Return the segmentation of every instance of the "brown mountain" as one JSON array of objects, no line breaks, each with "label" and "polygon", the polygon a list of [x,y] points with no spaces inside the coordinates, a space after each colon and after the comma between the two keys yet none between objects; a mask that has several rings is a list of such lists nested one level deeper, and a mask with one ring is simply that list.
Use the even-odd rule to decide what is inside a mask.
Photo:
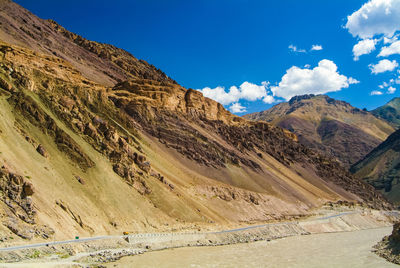
[{"label": "brown mountain", "polygon": [[400,175],[400,130],[397,130],[382,143],[365,157],[364,159],[354,165],[350,170],[358,177],[373,185],[376,189],[381,190],[390,200],[396,204],[400,204],[400,181],[399,183]]},{"label": "brown mountain", "polygon": [[349,167],[356,162],[361,159],[385,139],[394,131],[393,127],[383,120],[377,118],[369,112],[361,110],[352,106],[346,102],[333,99],[325,95],[305,95],[294,97],[288,102],[278,104],[268,110],[262,112],[245,115],[245,118],[257,121],[265,121],[289,130],[297,135],[301,143],[307,146],[315,149],[322,153],[338,159],[344,166]]},{"label": "brown mountain", "polygon": [[339,163],[321,155],[297,142],[297,137],[292,133],[264,122],[252,122],[229,113],[221,104],[204,97],[200,92],[185,89],[152,66],[115,47],[86,40],[64,29],[52,21],[41,20],[13,2],[2,0],[0,6],[0,35],[3,41],[0,45],[0,179],[0,212],[4,215],[0,229],[0,233],[13,233],[24,238],[55,236],[59,238],[78,234],[87,235],[128,231],[179,229],[298,217],[329,201],[347,200],[379,208],[391,206],[371,186],[357,179],[342,169]]}]

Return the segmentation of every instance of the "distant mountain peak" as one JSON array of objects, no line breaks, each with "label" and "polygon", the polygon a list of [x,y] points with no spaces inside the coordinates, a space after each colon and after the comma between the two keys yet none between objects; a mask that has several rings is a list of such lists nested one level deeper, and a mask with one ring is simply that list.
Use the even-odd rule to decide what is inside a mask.
[{"label": "distant mountain peak", "polygon": [[321,95],[308,94],[293,97],[289,102],[278,104],[268,110],[243,116],[248,119],[266,121],[287,129],[298,135],[300,141],[304,144],[312,147],[326,154],[336,157],[347,167],[359,160],[391,134],[395,130],[388,123],[375,117],[375,116],[368,112],[355,107],[345,101],[337,100],[326,95]]},{"label": "distant mountain peak", "polygon": [[386,104],[371,111],[374,115],[386,121],[390,124],[395,128],[400,128],[400,99],[399,97],[395,97],[387,103]]}]

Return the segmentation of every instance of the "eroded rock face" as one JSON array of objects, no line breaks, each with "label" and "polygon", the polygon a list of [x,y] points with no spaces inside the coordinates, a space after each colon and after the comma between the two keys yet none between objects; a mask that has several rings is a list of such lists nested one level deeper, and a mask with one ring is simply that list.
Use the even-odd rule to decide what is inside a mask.
[{"label": "eroded rock face", "polygon": [[[34,125],[41,129],[45,133],[52,137],[60,150],[64,152],[67,156],[84,170],[94,166],[95,164],[83,151],[77,143],[66,133],[56,124],[56,122],[39,107],[30,96],[26,95],[22,92],[17,93],[12,95],[12,97],[8,99],[15,107],[18,111],[25,115],[30,121]],[[45,154],[44,150],[40,150]],[[45,149],[43,148],[38,148],[39,149]]]},{"label": "eroded rock face", "polygon": [[247,167],[257,172],[262,172],[261,166],[248,155],[250,154],[259,155],[263,153],[270,155],[289,168],[295,164],[301,164],[310,168],[326,181],[335,183],[350,192],[358,195],[372,206],[380,206],[383,200],[385,206],[390,207],[381,195],[374,191],[373,187],[353,178],[337,161],[313,151],[297,141],[297,136],[290,132],[265,122],[251,122],[233,115],[227,111],[219,104],[202,96],[200,92],[184,89],[176,85],[161,84],[155,81],[131,80],[116,85],[112,90],[108,98],[113,101],[116,106],[128,114],[145,131],[156,138],[167,147],[174,149],[188,158],[200,164],[216,168],[221,168],[231,165]]},{"label": "eroded rock face", "polygon": [[54,230],[47,226],[36,225],[36,210],[34,209],[32,197],[35,192],[33,184],[27,180],[22,176],[12,172],[4,165],[0,169],[0,190],[2,193],[0,200],[7,206],[5,208],[7,216],[2,219],[2,223],[11,231],[17,235],[25,239],[32,239],[35,235],[44,238],[48,238],[54,234]]},{"label": "eroded rock face", "polygon": [[36,212],[33,208],[31,197],[34,193],[33,185],[29,182],[25,180],[23,176],[10,172],[4,165],[0,170],[0,188],[5,194],[3,197],[3,201],[11,208],[16,216],[27,223],[34,223],[34,216]]}]

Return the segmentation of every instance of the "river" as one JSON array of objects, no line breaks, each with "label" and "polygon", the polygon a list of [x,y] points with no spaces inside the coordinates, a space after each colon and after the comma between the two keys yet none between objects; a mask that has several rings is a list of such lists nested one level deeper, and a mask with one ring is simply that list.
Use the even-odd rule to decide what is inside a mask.
[{"label": "river", "polygon": [[396,265],[388,262],[371,252],[373,246],[385,236],[391,232],[391,227],[384,228],[364,230],[349,232],[316,234],[303,236],[296,236],[270,241],[260,241],[251,243],[230,245],[226,246],[181,248],[150,252],[141,255],[123,258],[117,262],[108,264],[108,267],[159,267],[164,268],[189,267],[193,268],[200,267],[310,267],[348,267],[352,268],[363,267],[400,267]]}]

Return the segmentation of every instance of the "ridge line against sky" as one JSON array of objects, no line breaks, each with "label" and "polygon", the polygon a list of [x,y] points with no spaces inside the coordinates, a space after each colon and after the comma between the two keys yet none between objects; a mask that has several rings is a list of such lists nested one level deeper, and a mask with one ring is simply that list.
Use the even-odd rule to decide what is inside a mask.
[{"label": "ridge line against sky", "polygon": [[158,0],[144,1],[131,1],[115,0],[112,5],[107,1],[81,1],[17,0],[17,2],[40,17],[54,19],[68,29],[92,40],[109,43],[125,49],[138,57],[146,60],[161,69],[183,86],[200,90],[206,96],[218,101],[233,112],[239,114],[264,110],[279,102],[288,100],[295,95],[310,94],[327,94],[332,97],[346,101],[357,107],[371,109],[378,107],[398,95],[400,42],[398,38],[400,31],[400,0],[386,0],[322,1],[310,0],[302,1],[284,0],[279,2],[242,0],[198,1],[171,0],[167,3]]},{"label": "ridge line against sky", "polygon": [[[322,59],[315,68],[311,69],[309,63],[301,67],[293,66],[286,71],[281,80],[273,85],[268,81],[263,81],[259,86],[246,81],[238,87],[232,86],[227,90],[220,86],[213,88],[207,87],[199,89],[204,95],[225,105],[234,113],[243,113],[247,111],[246,107],[241,105],[240,100],[254,101],[259,100],[271,104],[289,100],[296,95],[313,94],[324,94],[339,91],[351,85],[361,83],[356,79],[340,74],[336,65],[332,60]],[[347,29],[352,36],[359,41],[352,48],[354,62],[358,61],[360,56],[369,54],[380,47],[379,58],[400,54],[400,43],[398,39],[400,28],[400,0],[370,0],[364,4],[356,11],[347,17],[347,21],[343,28]],[[381,59],[377,64],[372,63],[368,65],[372,74],[397,71],[394,77],[378,86],[379,88],[369,92],[370,96],[380,96],[384,94],[394,94],[397,89],[392,86],[400,84],[400,79],[398,67],[399,63],[395,60]],[[322,45],[312,45],[310,50],[299,48],[295,45],[289,44],[289,52],[296,53],[306,53],[323,50]]]}]

